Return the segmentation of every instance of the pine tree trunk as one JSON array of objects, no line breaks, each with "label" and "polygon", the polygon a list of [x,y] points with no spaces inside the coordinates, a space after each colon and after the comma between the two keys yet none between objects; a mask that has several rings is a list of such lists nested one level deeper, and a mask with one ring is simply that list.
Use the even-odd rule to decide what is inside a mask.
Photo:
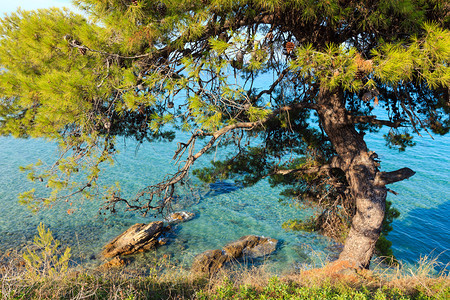
[{"label": "pine tree trunk", "polygon": [[341,94],[321,89],[318,102],[319,106],[318,113],[323,130],[325,131],[338,155],[335,165],[345,172],[351,193],[356,205],[356,213],[353,218],[351,227],[342,252],[339,257],[340,261],[345,261],[347,266],[353,268],[368,268],[375,249],[375,245],[380,235],[384,216],[387,190],[384,184],[378,184],[376,178],[378,171],[376,163],[371,156],[362,135],[357,132],[345,107],[345,103]]}]

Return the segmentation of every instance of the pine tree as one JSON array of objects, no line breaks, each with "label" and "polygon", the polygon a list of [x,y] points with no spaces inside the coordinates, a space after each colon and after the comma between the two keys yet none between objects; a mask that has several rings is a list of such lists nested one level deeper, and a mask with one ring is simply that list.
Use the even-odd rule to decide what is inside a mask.
[{"label": "pine tree", "polygon": [[[99,188],[97,184],[101,163],[111,160],[115,152],[115,138],[119,136],[133,137],[142,142],[174,138],[174,133],[163,129],[167,125],[193,133],[189,140],[180,142],[174,157],[182,161],[179,171],[158,184],[146,188],[131,199],[123,199],[118,191],[110,190],[106,208],[115,211],[117,203],[125,203],[128,209],[144,213],[163,210],[173,198],[177,185],[185,181],[194,162],[214,147],[223,145],[236,150],[233,156],[197,173],[202,179],[212,181],[225,178],[235,178],[248,185],[268,176],[272,183],[287,185],[286,194],[295,195],[299,201],[321,205],[323,213],[314,223],[332,236],[338,227],[349,228],[340,260],[355,268],[368,268],[385,216],[387,185],[409,178],[414,173],[409,167],[386,173],[379,170],[380,163],[375,152],[369,151],[364,140],[364,133],[385,126],[390,129],[386,137],[388,146],[403,149],[414,144],[411,133],[446,134],[450,128],[449,112],[450,58],[449,3],[441,0],[401,0],[397,1],[279,0],[228,1],[220,0],[157,1],[149,0],[76,0],[76,4],[90,19],[57,9],[30,12],[20,11],[2,19],[0,27],[0,134],[21,137],[41,137],[58,141],[62,155],[52,167],[42,169],[40,164],[28,167],[30,179],[45,182],[53,191],[49,197],[41,198],[30,191],[22,195],[23,203],[35,206],[78,194],[88,197]],[[388,117],[381,120],[372,114],[376,106],[386,109]],[[84,173],[85,181],[74,184],[70,179],[77,173]]]}]

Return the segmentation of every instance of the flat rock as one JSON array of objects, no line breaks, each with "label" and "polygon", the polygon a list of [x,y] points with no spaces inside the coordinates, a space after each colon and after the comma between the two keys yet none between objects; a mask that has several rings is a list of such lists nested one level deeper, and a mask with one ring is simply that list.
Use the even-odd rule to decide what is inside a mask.
[{"label": "flat rock", "polygon": [[156,222],[152,222],[148,224],[139,223],[132,226],[114,239],[105,246],[101,256],[107,258],[111,258],[120,255],[128,255],[149,250],[154,248],[163,243],[164,239],[162,236],[163,233],[169,230],[169,227],[164,227],[162,220]]},{"label": "flat rock", "polygon": [[220,249],[214,250],[208,250],[196,256],[191,268],[191,272],[213,274],[214,273],[228,262],[228,261],[235,260],[247,257],[250,258],[254,258],[266,256],[274,252],[276,249],[278,242],[276,239],[252,235],[248,235],[240,238],[239,240],[227,244],[221,251]]},{"label": "flat rock", "polygon": [[278,241],[275,239],[265,237],[261,237],[252,235],[242,237],[237,241],[227,244],[223,249],[227,255],[233,258],[237,259],[243,257],[256,258],[265,256],[270,254],[275,251]]},{"label": "flat rock", "polygon": [[232,258],[239,258],[243,256],[243,253],[244,249],[251,248],[255,246],[258,242],[259,238],[258,236],[249,235],[251,236],[246,236],[242,237],[238,240],[230,243],[226,245],[223,249],[227,255],[231,257]]},{"label": "flat rock", "polygon": [[278,243],[278,240],[272,238],[264,237],[259,237],[258,241],[250,247],[248,246],[243,249],[243,255],[244,257],[255,258],[267,256],[275,251]]}]

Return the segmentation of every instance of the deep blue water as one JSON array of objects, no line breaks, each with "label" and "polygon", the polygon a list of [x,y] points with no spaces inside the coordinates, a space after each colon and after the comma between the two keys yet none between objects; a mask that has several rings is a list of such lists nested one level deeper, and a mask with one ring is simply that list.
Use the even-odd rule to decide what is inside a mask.
[{"label": "deep blue water", "polygon": [[[278,271],[322,263],[336,255],[336,246],[328,239],[313,233],[297,232],[286,232],[281,227],[282,223],[291,218],[307,217],[311,212],[279,204],[279,189],[273,189],[264,181],[250,188],[241,188],[228,181],[205,186],[192,177],[192,184],[196,197],[186,191],[174,208],[192,211],[198,216],[193,220],[177,226],[175,240],[157,250],[157,255],[169,254],[173,262],[188,268],[195,255],[209,249],[221,248],[227,243],[249,234],[268,236],[280,240],[280,248],[265,263]],[[97,215],[102,199],[80,202],[62,203],[34,214],[17,203],[17,194],[34,186],[18,168],[33,162],[40,158],[49,163],[56,153],[56,148],[53,144],[38,140],[21,140],[10,138],[0,138],[0,253],[10,248],[22,248],[29,244],[36,232],[37,225],[42,222],[51,228],[55,236],[62,244],[71,246],[76,262],[93,267],[99,264],[98,255],[103,245],[136,222],[148,222],[156,219],[151,217],[144,218],[132,213],[120,212],[107,218]],[[449,209],[450,193],[450,136],[437,137],[433,140],[427,136],[416,139],[417,145],[401,153],[386,148],[380,133],[365,135],[370,148],[378,153],[382,161],[382,169],[388,171],[408,166],[417,172],[411,179],[390,186],[398,195],[389,194],[388,198],[401,213],[401,217],[394,222],[394,229],[389,236],[393,243],[395,255],[406,264],[414,264],[424,255],[439,256],[438,260],[445,265],[450,261],[450,213]],[[120,182],[125,196],[129,196],[144,186],[158,182],[166,174],[176,170],[171,159],[177,142],[167,143],[143,144],[136,153],[136,143],[128,141],[126,147],[122,145],[115,165],[104,172],[104,182]],[[196,167],[207,166],[209,158],[196,161]],[[145,262],[146,255],[142,255],[135,260]],[[67,214],[67,209],[75,209],[74,214]],[[223,154],[217,152],[218,159]]]},{"label": "deep blue water", "polygon": [[382,170],[390,171],[405,167],[409,167],[417,173],[407,180],[390,185],[389,188],[399,193],[399,195],[388,194],[388,198],[401,213],[401,217],[393,222],[394,230],[389,234],[389,238],[393,243],[393,248],[396,256],[405,262],[412,263],[416,262],[423,256],[437,257],[443,266],[450,263],[450,136],[433,136],[434,140],[424,132],[423,137],[415,137],[416,146],[409,148],[404,152],[400,152],[384,147],[384,141],[379,134],[368,135],[366,140],[370,148],[378,153],[382,162]]}]

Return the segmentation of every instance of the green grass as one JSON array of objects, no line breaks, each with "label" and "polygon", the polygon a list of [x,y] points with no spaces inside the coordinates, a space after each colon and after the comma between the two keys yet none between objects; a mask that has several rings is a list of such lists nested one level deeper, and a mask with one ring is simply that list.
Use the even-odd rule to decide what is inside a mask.
[{"label": "green grass", "polygon": [[236,286],[230,283],[218,287],[215,291],[208,293],[201,291],[195,295],[200,299],[343,299],[362,299],[375,299],[379,300],[386,299],[449,299],[450,294],[450,290],[443,290],[437,289],[435,293],[427,294],[419,289],[411,290],[403,290],[395,287],[391,288],[386,286],[375,288],[364,285],[353,287],[343,282],[332,284],[328,282],[312,286],[305,286],[298,282],[285,282],[274,276],[265,287],[258,289],[248,285],[240,285]]}]

